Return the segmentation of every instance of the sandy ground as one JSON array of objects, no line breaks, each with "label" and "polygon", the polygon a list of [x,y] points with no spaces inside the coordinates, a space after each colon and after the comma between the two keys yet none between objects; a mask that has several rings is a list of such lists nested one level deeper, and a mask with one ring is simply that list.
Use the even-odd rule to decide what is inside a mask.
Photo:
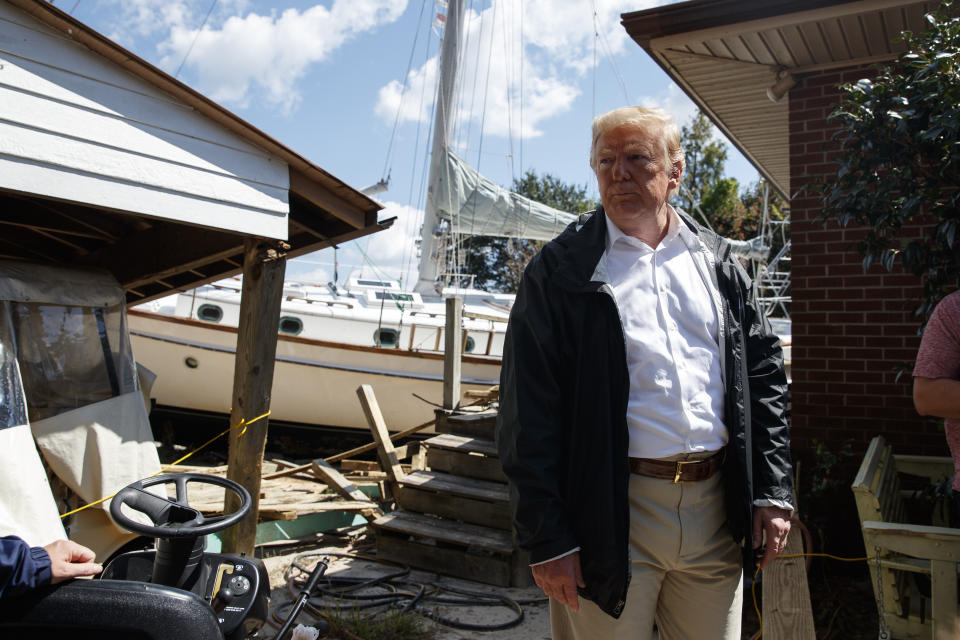
[{"label": "sandy ground", "polygon": [[[419,584],[436,585],[474,592],[502,595],[521,603],[524,619],[512,628],[486,631],[456,629],[424,618],[428,627],[434,631],[433,640],[461,640],[487,638],[499,640],[550,640],[548,607],[538,587],[518,588],[502,588],[448,577],[425,571],[413,570],[404,580]],[[330,558],[330,564],[325,576],[341,576],[353,578],[373,578],[391,572],[393,568],[360,559],[337,557],[329,554],[354,553],[354,546],[335,540],[312,548],[302,547],[263,559],[270,575],[272,609],[287,601],[296,599],[288,590],[285,574],[299,554],[323,554]],[[462,623],[491,626],[508,622],[516,618],[517,613],[505,606],[430,605],[426,606],[442,616]],[[304,556],[299,562],[309,568],[318,561],[320,557]],[[272,638],[279,628],[268,625],[261,633],[261,637]],[[313,619],[302,612],[297,621],[308,625]]]}]

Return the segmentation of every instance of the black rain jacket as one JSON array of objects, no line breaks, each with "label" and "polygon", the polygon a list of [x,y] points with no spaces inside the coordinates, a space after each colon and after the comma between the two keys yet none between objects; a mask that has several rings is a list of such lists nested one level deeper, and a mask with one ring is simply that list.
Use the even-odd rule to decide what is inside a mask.
[{"label": "black rain jacket", "polygon": [[[611,287],[591,279],[605,249],[606,217],[602,208],[581,216],[541,250],[526,267],[512,311],[506,335],[501,378],[497,439],[503,468],[510,481],[511,504],[520,546],[529,551],[531,564],[547,560],[579,546],[584,584],[579,593],[616,618],[622,611],[630,578],[628,433],[626,414],[629,389],[624,333]],[[730,433],[724,470],[728,525],[736,542],[750,546],[754,499],[792,500],[792,476],[786,415],[787,385],[780,342],[752,298],[750,279],[731,252],[727,242],[677,210],[682,221],[694,231],[715,268],[717,285],[724,302],[720,331],[724,348],[725,424]]]}]

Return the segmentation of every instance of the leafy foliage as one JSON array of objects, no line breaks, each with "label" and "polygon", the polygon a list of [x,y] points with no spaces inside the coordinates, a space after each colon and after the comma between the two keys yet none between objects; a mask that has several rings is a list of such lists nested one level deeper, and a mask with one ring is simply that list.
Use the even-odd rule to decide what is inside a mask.
[{"label": "leafy foliage", "polygon": [[[749,239],[759,235],[763,215],[764,181],[759,181],[741,192],[737,179],[724,177],[724,172],[727,153],[724,143],[713,137],[712,123],[698,110],[689,123],[681,128],[681,142],[686,160],[686,165],[681,190],[676,197],[676,203],[692,215],[696,215],[695,208],[699,207],[717,233],[729,239]],[[768,204],[773,207],[772,214],[775,219],[782,219],[787,206],[774,190],[770,189],[770,200]]]},{"label": "leafy foliage", "polygon": [[[891,270],[899,258],[907,269],[924,279],[923,298],[915,313],[926,318],[943,295],[956,288],[960,274],[960,237],[960,44],[960,19],[951,16],[953,1],[948,0],[926,17],[930,27],[922,34],[903,33],[907,51],[895,62],[879,68],[875,78],[841,86],[842,98],[839,108],[830,117],[842,125],[835,138],[841,145],[838,174],[824,188],[824,221],[835,220],[842,226],[861,225],[868,231],[858,245],[865,270],[875,263]],[[925,223],[920,237],[900,238],[904,225],[915,222]]]},{"label": "leafy foliage", "polygon": [[[516,292],[525,266],[543,244],[538,241],[509,238],[481,236],[469,236],[462,241],[461,247],[464,257],[464,270],[475,275],[475,286],[489,291],[504,292]],[[514,181],[512,190],[531,199],[563,211],[578,213],[596,208],[597,203],[586,197],[586,186],[567,185],[549,173],[539,176],[529,169],[522,178]]]},{"label": "leafy foliage", "polygon": [[[698,110],[689,123],[681,127],[681,143],[686,161],[681,190],[677,197],[677,203],[685,210],[693,214],[694,204],[701,204],[702,199],[712,192],[723,179],[725,162],[727,158],[727,152],[723,143],[713,137],[713,125],[705,115]],[[716,201],[723,201],[725,194],[718,194]],[[725,193],[729,193],[729,187],[720,187]],[[733,188],[733,195],[736,196],[737,189]]]}]

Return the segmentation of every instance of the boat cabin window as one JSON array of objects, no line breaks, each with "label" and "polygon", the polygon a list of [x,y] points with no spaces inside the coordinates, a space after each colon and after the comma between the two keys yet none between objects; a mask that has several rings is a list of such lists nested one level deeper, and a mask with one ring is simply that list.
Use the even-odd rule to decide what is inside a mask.
[{"label": "boat cabin window", "polygon": [[375,330],[374,334],[375,346],[392,347],[397,346],[399,338],[399,333],[396,329],[388,328],[383,328]]},{"label": "boat cabin window", "polygon": [[376,290],[367,290],[364,295],[366,307],[370,307],[374,306],[378,307],[390,303],[394,303],[397,307],[401,307],[406,310],[413,309],[418,309],[423,307],[423,302],[419,293],[408,291],[404,291],[396,290],[392,291]]},{"label": "boat cabin window", "polygon": [[374,293],[377,300],[384,300],[408,302],[413,302],[414,298],[412,294],[406,293],[398,293],[378,291]]},{"label": "boat cabin window", "polygon": [[357,280],[357,284],[361,286],[365,286],[385,288],[390,288],[395,285],[391,282],[372,280]]},{"label": "boat cabin window", "polygon": [[211,304],[201,304],[197,311],[197,317],[202,320],[217,323],[223,318],[223,311],[220,306]]},{"label": "boat cabin window", "polygon": [[468,336],[466,339],[465,348],[464,347],[465,352],[469,353],[473,352],[476,346],[475,341],[472,337]]},{"label": "boat cabin window", "polygon": [[284,334],[293,335],[299,335],[303,329],[303,323],[299,318],[292,316],[284,316],[280,318],[279,327],[279,332]]}]

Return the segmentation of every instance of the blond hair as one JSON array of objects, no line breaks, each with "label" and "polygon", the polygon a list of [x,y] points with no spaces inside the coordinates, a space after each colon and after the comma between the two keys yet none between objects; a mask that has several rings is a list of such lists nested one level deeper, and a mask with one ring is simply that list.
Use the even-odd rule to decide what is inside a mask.
[{"label": "blond hair", "polygon": [[680,131],[673,117],[665,110],[658,108],[631,106],[616,109],[595,118],[592,125],[592,141],[589,160],[591,168],[596,172],[597,166],[597,144],[600,137],[610,131],[624,125],[632,125],[645,133],[658,138],[662,143],[664,158],[672,168],[679,166],[681,176],[686,163],[681,143]]}]

